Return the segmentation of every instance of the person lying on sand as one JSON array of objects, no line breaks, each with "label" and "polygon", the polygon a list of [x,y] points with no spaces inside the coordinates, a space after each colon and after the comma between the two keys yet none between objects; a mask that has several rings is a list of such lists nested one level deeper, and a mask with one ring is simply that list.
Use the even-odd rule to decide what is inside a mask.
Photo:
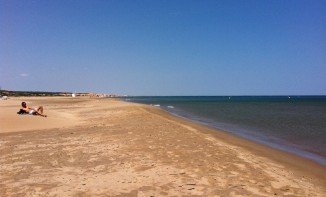
[{"label": "person lying on sand", "polygon": [[24,112],[31,115],[39,115],[45,117],[47,117],[47,115],[43,114],[43,106],[40,106],[35,109],[36,108],[31,108],[27,106],[26,102],[22,102],[21,105],[22,106],[19,112],[17,113],[21,114],[20,112],[24,113]]}]

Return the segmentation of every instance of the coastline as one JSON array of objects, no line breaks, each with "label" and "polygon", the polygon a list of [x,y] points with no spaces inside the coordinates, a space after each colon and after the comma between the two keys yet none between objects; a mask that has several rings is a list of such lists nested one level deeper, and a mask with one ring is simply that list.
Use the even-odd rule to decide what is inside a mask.
[{"label": "coastline", "polygon": [[176,116],[181,117],[194,122],[241,137],[254,142],[306,158],[314,161],[322,165],[326,166],[326,155],[325,136],[324,129],[326,126],[324,118],[326,114],[325,96],[292,96],[289,98],[286,96],[237,96],[233,97],[219,96],[165,96],[161,97],[158,96],[154,97],[132,97],[124,100],[129,102],[142,103],[158,107]]},{"label": "coastline", "polygon": [[[174,116],[169,113],[155,107],[109,99],[67,98],[24,98],[45,106],[45,113],[49,114],[48,120],[39,117],[12,115],[13,109],[19,109],[19,104],[20,97],[6,104],[0,103],[2,117],[11,116],[11,128],[2,126],[0,130],[1,139],[0,144],[2,154],[0,158],[1,185],[0,194],[6,196],[16,194],[43,195],[90,195],[94,196],[105,194],[113,196],[143,196],[153,195],[157,196],[184,195],[217,195],[222,196],[245,195],[260,195],[264,196],[277,195],[310,196],[323,196],[326,192],[326,167],[306,159],[282,151],[276,150],[188,120]],[[27,128],[14,123],[22,119],[26,120]],[[36,123],[42,127],[29,128]],[[59,122],[51,124],[55,119]],[[7,110],[4,114],[3,108]]]},{"label": "coastline", "polygon": [[302,147],[298,148],[294,148],[295,145],[291,144],[287,144],[278,142],[269,142],[266,140],[262,139],[262,137],[258,138],[259,137],[254,137],[251,135],[239,133],[232,132],[226,128],[227,129],[222,129],[214,126],[208,123],[202,122],[198,120],[187,117],[185,117],[176,113],[168,111],[168,110],[161,108],[164,111],[172,115],[191,122],[205,126],[214,130],[218,132],[223,132],[229,135],[237,137],[263,146],[266,147],[266,146],[272,149],[278,150],[282,152],[285,152],[291,155],[295,155],[299,157],[299,158],[303,158],[319,164],[326,167],[326,159],[320,155],[316,153],[309,152],[303,149]]},{"label": "coastline", "polygon": [[308,166],[313,167],[308,170],[321,179],[325,180],[326,185],[326,175],[320,172],[326,171],[326,166],[319,163],[310,159],[279,149],[274,148],[251,140],[234,134],[226,131],[220,130],[211,126],[202,124],[196,121],[176,115],[162,109],[153,107],[150,107],[146,109],[152,113],[156,113],[169,119],[177,119],[177,121],[196,129],[201,132],[211,136],[216,139],[220,139],[227,143],[244,148],[253,153],[260,156],[269,158],[274,160],[288,165],[300,171],[308,169],[305,168]]}]

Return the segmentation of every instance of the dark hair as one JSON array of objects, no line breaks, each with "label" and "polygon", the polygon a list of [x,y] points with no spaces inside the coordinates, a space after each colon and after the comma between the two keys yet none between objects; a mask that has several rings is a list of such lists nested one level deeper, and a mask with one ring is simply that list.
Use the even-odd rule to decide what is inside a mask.
[{"label": "dark hair", "polygon": [[21,109],[19,109],[21,110],[16,113],[18,114],[28,114],[25,110]]}]

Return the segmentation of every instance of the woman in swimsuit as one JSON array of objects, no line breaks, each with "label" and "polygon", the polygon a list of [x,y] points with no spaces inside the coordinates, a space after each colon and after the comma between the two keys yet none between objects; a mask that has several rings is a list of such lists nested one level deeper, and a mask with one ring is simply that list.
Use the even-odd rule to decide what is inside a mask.
[{"label": "woman in swimsuit", "polygon": [[29,114],[34,115],[41,115],[39,116],[47,117],[47,115],[43,114],[43,106],[39,106],[37,109],[28,107],[26,103],[27,102],[22,102],[21,106],[22,105],[21,111],[22,110]]}]

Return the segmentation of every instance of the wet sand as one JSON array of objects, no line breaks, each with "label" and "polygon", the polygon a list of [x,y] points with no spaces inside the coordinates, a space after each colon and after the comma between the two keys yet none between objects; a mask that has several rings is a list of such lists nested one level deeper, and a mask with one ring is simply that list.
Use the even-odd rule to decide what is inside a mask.
[{"label": "wet sand", "polygon": [[[15,98],[0,102],[0,196],[326,196],[326,167],[305,159],[260,145],[171,115],[157,108],[110,99],[66,98]],[[38,116],[22,115],[16,114],[22,100],[27,101],[30,106],[43,105],[48,118]]]}]

